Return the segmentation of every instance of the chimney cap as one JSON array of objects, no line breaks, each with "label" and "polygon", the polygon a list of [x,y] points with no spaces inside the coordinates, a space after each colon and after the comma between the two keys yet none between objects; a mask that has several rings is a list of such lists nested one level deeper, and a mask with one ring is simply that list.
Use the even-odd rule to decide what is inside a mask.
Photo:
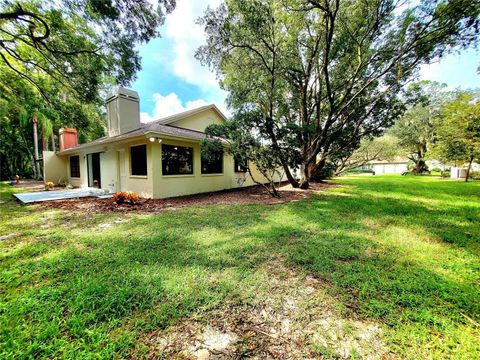
[{"label": "chimney cap", "polygon": [[60,128],[59,131],[60,134],[69,132],[70,133],[76,133],[78,132],[76,128]]},{"label": "chimney cap", "polygon": [[106,102],[110,102],[118,97],[122,97],[138,101],[140,100],[138,93],[136,91],[122,87],[119,87],[116,92],[107,96]]}]

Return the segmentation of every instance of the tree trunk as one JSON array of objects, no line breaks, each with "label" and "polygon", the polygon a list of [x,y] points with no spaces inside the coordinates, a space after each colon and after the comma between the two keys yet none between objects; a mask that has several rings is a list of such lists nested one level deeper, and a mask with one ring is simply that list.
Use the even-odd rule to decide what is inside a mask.
[{"label": "tree trunk", "polygon": [[47,138],[45,132],[46,131],[42,128],[41,132],[42,142],[42,150],[44,151],[48,151],[48,143]]},{"label": "tree trunk", "polygon": [[40,169],[39,158],[38,139],[38,135],[37,126],[38,122],[36,114],[34,114],[33,119],[33,130],[34,150],[34,157],[35,165],[34,176],[37,180],[40,176]]},{"label": "tree trunk", "polygon": [[299,183],[292,175],[290,171],[290,170],[287,165],[283,164],[283,166],[287,179],[292,186],[292,187],[297,188],[299,187]]},{"label": "tree trunk", "polygon": [[55,145],[55,141],[53,131],[50,134],[50,141],[51,145],[51,149],[54,153],[56,150]]},{"label": "tree trunk", "polygon": [[312,181],[317,181],[319,182],[324,180],[325,178],[322,174],[322,172],[325,166],[326,162],[323,158],[322,160],[315,164],[310,164],[309,175],[309,180]]},{"label": "tree trunk", "polygon": [[307,165],[303,165],[303,164],[300,166],[301,178],[299,186],[302,189],[308,189],[309,185],[309,166]]},{"label": "tree trunk", "polygon": [[[251,167],[247,167],[247,170],[253,182],[264,187],[269,194],[273,197],[280,197],[275,187],[274,181],[270,180],[269,181],[269,186],[268,186],[263,183],[258,181],[254,178],[250,168]],[[268,177],[264,175],[266,174],[261,174],[265,176],[266,178]],[[273,185],[273,186],[270,185],[274,184]]]},{"label": "tree trunk", "polygon": [[466,182],[468,181],[469,175],[470,173],[473,160],[473,155],[471,155],[468,167],[467,168],[466,176],[465,181]]}]

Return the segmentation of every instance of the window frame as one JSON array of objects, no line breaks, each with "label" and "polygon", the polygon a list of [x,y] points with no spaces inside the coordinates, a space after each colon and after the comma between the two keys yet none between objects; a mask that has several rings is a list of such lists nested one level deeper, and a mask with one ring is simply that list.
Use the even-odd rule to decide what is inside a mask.
[{"label": "window frame", "polygon": [[203,155],[201,158],[201,174],[204,175],[220,175],[224,173],[224,154],[223,150],[222,150],[218,160],[220,163],[220,171],[212,171],[204,172],[204,164],[205,162],[212,163],[214,163],[213,162],[203,158]]},{"label": "window frame", "polygon": [[[81,178],[80,159],[80,155],[73,155],[69,157],[70,174],[70,178],[74,178],[77,179]],[[77,161],[76,166],[72,166],[72,159],[77,159]],[[75,169],[75,174],[74,172]]]},{"label": "window frame", "polygon": [[[183,146],[166,144],[162,144],[161,151],[162,169],[162,176],[194,176],[194,148],[189,146]],[[177,162],[178,162],[176,167],[180,169],[179,162],[178,156],[179,158],[180,149],[189,149],[190,151],[188,162],[191,168],[191,172],[172,172],[166,173],[166,163],[164,157],[164,151],[168,148],[171,153],[173,149],[176,153],[175,155],[177,158]]]},{"label": "window frame", "polygon": [[[147,144],[140,144],[138,145],[134,145],[130,146],[130,176],[133,177],[148,177],[148,159],[147,148]],[[145,173],[143,174],[134,173],[134,171],[132,151],[133,148],[139,148],[144,146],[145,150],[145,160],[144,158],[145,164]]]},{"label": "window frame", "polygon": [[248,172],[248,161],[247,159],[243,165],[240,160],[236,159],[234,159],[234,172],[240,173],[244,173]]}]

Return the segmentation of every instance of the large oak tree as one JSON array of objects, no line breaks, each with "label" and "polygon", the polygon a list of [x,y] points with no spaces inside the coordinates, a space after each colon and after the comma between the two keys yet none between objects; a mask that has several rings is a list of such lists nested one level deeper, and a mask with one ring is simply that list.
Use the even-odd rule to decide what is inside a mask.
[{"label": "large oak tree", "polygon": [[[363,137],[382,133],[404,110],[398,96],[405,84],[414,77],[420,65],[441,57],[450,50],[471,45],[478,37],[480,3],[467,0],[429,0],[411,4],[406,1],[382,0],[361,1],[351,0],[326,0],[312,1],[290,0],[251,0],[239,1],[227,0],[225,4],[216,9],[209,9],[201,20],[207,35],[207,43],[197,50],[197,57],[204,63],[217,71],[222,87],[229,92],[228,101],[234,115],[248,120],[251,132],[262,136],[264,145],[272,148],[292,185],[307,187],[309,180],[320,174],[329,161],[358,147]],[[300,184],[290,171],[292,167],[300,167],[302,174]]]}]

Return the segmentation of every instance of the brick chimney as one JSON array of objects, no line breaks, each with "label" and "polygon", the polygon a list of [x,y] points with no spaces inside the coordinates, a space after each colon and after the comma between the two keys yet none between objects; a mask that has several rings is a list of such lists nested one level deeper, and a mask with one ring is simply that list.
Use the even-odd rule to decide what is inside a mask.
[{"label": "brick chimney", "polygon": [[77,129],[73,128],[61,128],[59,131],[59,151],[67,150],[67,149],[75,147],[78,145],[78,136]]}]

